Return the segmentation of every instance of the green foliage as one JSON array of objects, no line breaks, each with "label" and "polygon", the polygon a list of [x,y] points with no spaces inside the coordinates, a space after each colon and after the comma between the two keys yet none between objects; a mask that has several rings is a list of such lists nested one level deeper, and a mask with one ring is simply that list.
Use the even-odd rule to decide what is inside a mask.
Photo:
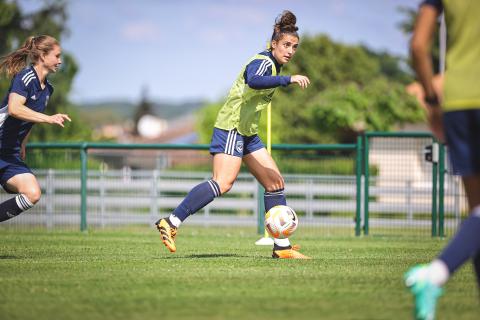
[{"label": "green foliage", "polygon": [[[60,41],[68,32],[66,25],[67,17],[65,1],[45,1],[44,6],[37,11],[28,14],[23,12],[17,2],[0,0],[0,55],[3,56],[17,49],[25,40],[28,36],[46,34],[51,35]],[[37,125],[33,128],[29,141],[44,141],[49,140],[68,141],[91,140],[91,128],[88,122],[82,120],[75,108],[69,101],[68,96],[72,86],[73,80],[78,70],[78,66],[71,54],[64,52],[62,56],[63,62],[61,69],[54,75],[48,77],[54,88],[54,93],[49,102],[46,112],[47,114],[64,113],[68,114],[73,122],[66,123],[64,128],[51,125]],[[0,81],[0,93],[5,94],[9,87],[11,79],[1,76]]]},{"label": "green foliage", "polygon": [[212,132],[216,119],[217,114],[220,109],[222,105],[221,103],[212,103],[206,105],[198,111],[196,113],[197,118],[200,120],[196,122],[196,129],[199,134],[199,139],[201,143],[210,143]]},{"label": "green foliage", "polygon": [[[74,169],[79,170],[81,167],[81,159],[80,150],[76,149],[45,149],[37,148],[35,149],[29,149],[27,153],[26,160],[27,165],[33,169],[50,169],[61,170]],[[87,165],[88,169],[98,170],[101,166],[102,162],[92,156],[88,157]]]},{"label": "green foliage", "polygon": [[355,175],[355,163],[353,159],[347,159],[343,158],[335,159],[332,158],[313,161],[304,159],[297,159],[281,158],[276,161],[278,167],[281,168],[282,174],[314,174],[337,175]]},{"label": "green foliage", "polygon": [[[385,52],[376,52],[363,46],[341,44],[333,41],[325,35],[310,36],[306,35],[301,37],[301,44],[293,60],[283,68],[282,74],[303,74],[310,78],[311,84],[308,89],[302,90],[294,84],[277,90],[272,103],[272,143],[340,143],[353,142],[356,135],[365,130],[380,130],[385,131],[394,130],[399,124],[423,121],[423,115],[420,107],[404,90],[405,85],[413,80],[409,72],[405,71],[405,63],[401,58],[390,55]],[[203,142],[208,142],[217,111],[222,104],[213,104],[206,107],[198,113],[200,121],[199,131]],[[266,129],[266,114],[264,110],[260,124],[260,135],[264,136]]]},{"label": "green foliage", "polygon": [[418,121],[423,119],[423,113],[413,98],[405,94],[403,85],[394,82],[390,82],[384,78],[378,78],[363,88],[353,83],[340,86],[334,86],[320,93],[312,100],[310,108],[310,118],[313,124],[322,128],[315,140],[323,143],[344,142],[352,142],[355,132],[365,131],[388,131],[398,124]]},{"label": "green foliage", "polygon": [[[411,38],[412,34],[414,30],[415,22],[418,13],[417,9],[402,6],[397,9],[405,15],[404,20],[399,23],[398,26],[402,32]],[[439,73],[440,69],[440,53],[439,28],[437,28],[434,33],[433,38],[431,50],[432,65],[435,73]],[[411,59],[409,59],[409,64],[412,65]]]}]

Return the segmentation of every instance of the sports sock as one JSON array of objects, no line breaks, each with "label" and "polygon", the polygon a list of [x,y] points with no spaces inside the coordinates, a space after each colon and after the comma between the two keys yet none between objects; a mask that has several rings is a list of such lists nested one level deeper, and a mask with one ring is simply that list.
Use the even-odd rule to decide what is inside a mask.
[{"label": "sports sock", "polygon": [[[270,192],[266,191],[264,194],[264,198],[265,212],[267,212],[273,207],[279,205],[286,205],[286,199],[284,193],[284,189],[281,189]],[[287,239],[274,239],[274,246],[273,250],[279,250],[290,249],[291,247],[288,237]]]},{"label": "sports sock", "polygon": [[474,257],[480,250],[480,205],[473,209],[471,214],[462,224],[455,236],[441,254],[440,253],[439,259],[445,262],[450,274],[452,274],[469,259]]},{"label": "sports sock", "polygon": [[438,259],[436,259],[429,265],[427,270],[428,278],[432,283],[438,286],[442,286],[448,281],[450,273],[449,272],[447,265],[442,260]]},{"label": "sports sock", "polygon": [[18,194],[18,195],[10,199],[0,203],[0,222],[8,220],[33,207],[33,205],[30,201],[26,196],[22,194]]},{"label": "sports sock", "polygon": [[167,219],[167,221],[170,225],[171,226],[178,228],[180,225],[182,221],[177,217],[175,215],[171,214]]},{"label": "sports sock", "polygon": [[291,245],[289,240],[288,238],[284,239],[275,239],[274,237],[274,246],[273,250],[278,250],[291,249]]},{"label": "sports sock", "polygon": [[284,193],[284,189],[281,189],[270,192],[266,191],[264,194],[264,198],[265,212],[267,212],[273,207],[279,205],[286,205],[286,199]]},{"label": "sports sock", "polygon": [[173,212],[171,216],[170,221],[174,220],[178,222],[175,218],[178,218],[182,222],[190,215],[195,213],[202,208],[212,201],[216,197],[221,196],[219,184],[212,179],[211,179],[196,186],[192,189],[181,203]]}]

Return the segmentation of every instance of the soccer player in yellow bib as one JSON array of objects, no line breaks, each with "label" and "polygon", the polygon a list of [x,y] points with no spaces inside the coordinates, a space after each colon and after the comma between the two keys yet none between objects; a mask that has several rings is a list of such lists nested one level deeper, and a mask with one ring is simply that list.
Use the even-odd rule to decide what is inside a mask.
[{"label": "soccer player in yellow bib", "polygon": [[[269,49],[252,57],[242,69],[232,87],[225,103],[219,112],[215,125],[212,137],[210,152],[213,156],[213,178],[194,187],[182,202],[172,213],[169,217],[163,218],[156,222],[162,241],[171,253],[176,251],[175,239],[178,227],[189,215],[193,214],[218,197],[230,190],[236,179],[243,161],[250,171],[265,189],[264,199],[266,211],[277,205],[287,205],[284,193],[284,180],[277,166],[258,136],[258,124],[261,113],[270,103],[276,88],[280,86],[287,86],[293,83],[299,85],[302,89],[307,88],[310,82],[306,76],[300,75],[285,76],[279,75],[282,66],[290,61],[296,52],[299,42],[295,15],[289,11],[284,11],[275,21],[274,29]],[[309,259],[306,255],[301,254],[296,246],[292,247],[288,239],[274,239],[273,258]]]},{"label": "soccer player in yellow bib", "polygon": [[[480,18],[480,0],[427,0],[422,3],[417,19],[412,40],[412,54],[416,72],[425,92],[425,102],[428,108],[430,124],[433,132],[440,140],[446,139],[453,173],[462,176],[470,209],[470,215],[462,224],[454,237],[443,251],[430,264],[412,267],[405,275],[405,281],[415,298],[415,319],[434,319],[437,299],[443,292],[442,287],[458,268],[471,259],[480,285]],[[448,44],[446,62],[445,80],[442,99],[436,96],[432,82],[432,67],[430,55],[430,46],[438,17],[443,11],[447,28]]]}]

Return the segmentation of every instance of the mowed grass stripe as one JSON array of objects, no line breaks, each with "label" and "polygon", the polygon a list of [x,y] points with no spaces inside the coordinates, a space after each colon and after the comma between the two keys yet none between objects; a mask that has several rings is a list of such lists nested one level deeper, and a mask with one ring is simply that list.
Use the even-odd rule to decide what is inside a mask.
[{"label": "mowed grass stripe", "polygon": [[[95,230],[88,233],[32,231],[0,229],[0,319],[339,319],[411,319],[412,300],[402,283],[402,273],[414,263],[429,261],[447,241],[423,237],[369,237],[359,238],[344,236],[322,237],[321,231],[298,232],[292,240],[302,246],[301,252],[315,258],[311,260],[286,261],[271,258],[271,248],[254,246],[254,241],[258,239],[254,228],[195,228],[184,224],[177,237],[177,252],[171,255],[160,241],[160,235],[155,228],[130,228],[118,230]],[[447,284],[445,296],[440,299],[439,318],[477,319],[479,313],[478,296],[471,267],[467,265]]]}]

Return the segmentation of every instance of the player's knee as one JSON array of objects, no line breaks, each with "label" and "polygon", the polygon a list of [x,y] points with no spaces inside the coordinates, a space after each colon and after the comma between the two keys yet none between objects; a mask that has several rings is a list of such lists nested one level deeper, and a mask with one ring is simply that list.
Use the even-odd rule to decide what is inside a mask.
[{"label": "player's knee", "polygon": [[228,182],[222,181],[218,182],[217,180],[218,186],[219,184],[221,194],[223,194],[229,192],[233,186],[233,182]]},{"label": "player's knee", "polygon": [[38,188],[31,188],[21,193],[25,195],[32,204],[35,204],[40,200],[41,196],[41,190]]}]

